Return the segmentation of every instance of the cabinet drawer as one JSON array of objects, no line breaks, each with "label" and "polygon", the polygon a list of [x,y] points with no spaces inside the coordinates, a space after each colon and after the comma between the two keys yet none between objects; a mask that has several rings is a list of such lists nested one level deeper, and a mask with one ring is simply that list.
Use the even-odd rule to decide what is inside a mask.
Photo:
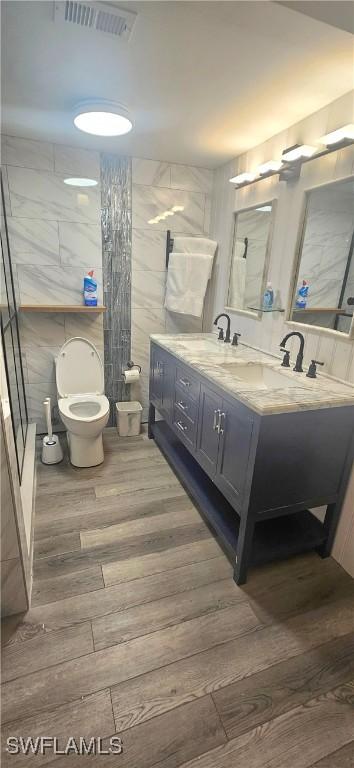
[{"label": "cabinet drawer", "polygon": [[173,425],[177,433],[185,442],[191,446],[194,446],[195,443],[196,425],[192,423],[189,419],[184,416],[177,407],[174,408]]},{"label": "cabinet drawer", "polygon": [[197,403],[191,399],[188,393],[176,385],[175,392],[174,405],[183,416],[186,417],[194,423],[196,422],[197,414]]},{"label": "cabinet drawer", "polygon": [[183,391],[192,399],[197,401],[199,397],[200,383],[197,379],[190,375],[189,370],[181,366],[177,365],[176,372],[176,385]]}]

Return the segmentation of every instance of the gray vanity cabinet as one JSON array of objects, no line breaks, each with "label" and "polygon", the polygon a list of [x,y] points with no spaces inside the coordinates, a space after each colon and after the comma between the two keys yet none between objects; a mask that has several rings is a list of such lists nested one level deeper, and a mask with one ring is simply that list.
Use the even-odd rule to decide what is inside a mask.
[{"label": "gray vanity cabinet", "polygon": [[244,407],[240,403],[222,397],[207,386],[202,386],[200,394],[196,454],[197,461],[214,481],[225,496],[236,508],[241,511],[242,501],[249,459],[253,426],[253,420],[248,409]]},{"label": "gray vanity cabinet", "polygon": [[[184,363],[153,342],[151,348],[149,431],[174,468],[177,475],[215,531],[225,549],[234,559],[235,567],[234,578],[239,585],[245,582],[249,563],[257,564],[315,549],[324,557],[330,554],[353,458],[354,406],[349,406],[280,413],[262,416],[219,387],[210,385],[192,364]],[[320,522],[309,510],[323,505],[327,506],[324,522]],[[163,416],[163,420],[155,421],[155,408]]]},{"label": "gray vanity cabinet", "polygon": [[223,398],[221,408],[219,446],[217,472],[218,487],[231,504],[240,512],[244,499],[248,468],[251,468],[250,455],[254,422],[251,412],[239,402]]},{"label": "gray vanity cabinet", "polygon": [[218,419],[221,413],[222,399],[208,387],[202,386],[201,388],[199,404],[198,425],[196,456],[197,460],[210,477],[214,477],[216,473],[217,469],[219,445],[219,434],[217,430]]},{"label": "gray vanity cabinet", "polygon": [[173,362],[173,358],[158,347],[153,346],[151,350],[150,373],[150,401],[152,401],[160,413],[165,416],[169,420],[171,412],[172,400],[172,384],[174,368]]}]

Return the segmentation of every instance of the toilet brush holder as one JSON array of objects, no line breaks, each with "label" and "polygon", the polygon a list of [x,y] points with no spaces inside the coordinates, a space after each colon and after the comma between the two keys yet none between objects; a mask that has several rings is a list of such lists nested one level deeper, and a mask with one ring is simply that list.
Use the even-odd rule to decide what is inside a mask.
[{"label": "toilet brush holder", "polygon": [[47,434],[43,439],[42,450],[42,463],[47,464],[55,464],[60,463],[63,459],[63,453],[62,448],[57,435],[53,434],[50,438]]},{"label": "toilet brush holder", "polygon": [[43,438],[42,451],[42,463],[47,464],[55,464],[61,462],[63,458],[63,451],[58,436],[52,433],[51,409],[50,398],[47,398],[43,403],[45,412],[48,434]]}]

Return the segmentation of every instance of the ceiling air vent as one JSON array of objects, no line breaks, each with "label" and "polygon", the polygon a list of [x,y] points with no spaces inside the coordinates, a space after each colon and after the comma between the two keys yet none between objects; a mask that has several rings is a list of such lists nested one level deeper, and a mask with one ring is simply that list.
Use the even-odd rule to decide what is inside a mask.
[{"label": "ceiling air vent", "polygon": [[89,2],[89,3],[66,0],[62,2],[55,3],[55,23],[69,23],[80,27],[94,30],[126,40],[130,38],[137,15],[135,12],[125,10],[118,7],[113,4],[108,4],[101,2]]}]

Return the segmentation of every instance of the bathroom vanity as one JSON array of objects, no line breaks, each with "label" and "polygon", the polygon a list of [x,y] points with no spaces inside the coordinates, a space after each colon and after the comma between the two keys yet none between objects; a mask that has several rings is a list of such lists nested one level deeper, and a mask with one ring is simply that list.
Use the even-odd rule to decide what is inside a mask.
[{"label": "bathroom vanity", "polygon": [[[315,380],[282,367],[278,358],[242,344],[236,347],[217,341],[212,334],[151,336],[149,436],[153,437],[234,563],[234,578],[239,585],[246,581],[248,567],[314,549],[323,557],[330,554],[353,458],[354,412],[354,388],[320,373]],[[327,507],[323,523],[309,509],[323,506]],[[155,419],[156,409],[162,420]]]}]

